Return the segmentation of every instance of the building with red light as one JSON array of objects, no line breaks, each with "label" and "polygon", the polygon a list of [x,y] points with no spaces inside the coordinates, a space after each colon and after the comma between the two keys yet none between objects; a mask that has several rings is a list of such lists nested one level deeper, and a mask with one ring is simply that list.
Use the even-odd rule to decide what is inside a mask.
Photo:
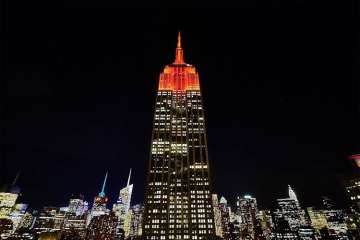
[{"label": "building with red light", "polygon": [[181,44],[181,37],[179,32],[175,62],[166,66],[160,76],[156,100],[148,175],[148,182],[145,199],[145,203],[143,235],[145,239],[151,240],[180,239],[201,239],[215,235],[214,215],[212,206],[209,164],[203,104],[202,97],[200,90],[199,76],[194,66],[184,62],[183,50]]},{"label": "building with red light", "polygon": [[92,218],[96,216],[99,216],[104,215],[109,213],[109,209],[107,209],[108,198],[105,193],[105,189],[107,178],[108,173],[106,173],[102,187],[101,192],[94,198],[94,202],[91,210],[89,215],[88,216],[87,220],[87,224],[90,224]]},{"label": "building with red light", "polygon": [[353,164],[356,168],[360,168],[360,154],[353,154],[355,155],[351,155],[349,158],[349,160],[351,160]]}]

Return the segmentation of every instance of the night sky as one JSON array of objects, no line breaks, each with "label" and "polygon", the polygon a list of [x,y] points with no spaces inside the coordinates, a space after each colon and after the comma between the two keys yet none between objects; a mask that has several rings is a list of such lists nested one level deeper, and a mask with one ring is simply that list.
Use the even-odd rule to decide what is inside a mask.
[{"label": "night sky", "polygon": [[359,7],[355,1],[318,2],[314,1],[265,1],[245,0],[233,5],[226,1],[218,2],[199,1],[194,5],[184,1],[177,1],[171,5],[167,2],[79,1],[26,1],[22,3],[11,1],[2,1],[1,38],[1,65],[3,70],[1,101],[1,145],[0,184],[10,183],[20,169],[21,173],[18,184],[22,189],[21,201],[29,203],[32,208],[52,205],[64,206],[72,193],[83,193],[90,202],[100,190],[105,171],[110,171],[106,190],[111,202],[115,202],[119,190],[126,183],[129,167],[133,168],[134,203],[142,202],[150,147],[150,140],[155,97],[159,74],[165,64],[173,62],[178,30],[182,32],[185,61],[194,64],[199,72],[206,114],[206,121],[214,191],[234,202],[235,196],[249,193],[258,199],[260,207],[271,207],[277,198],[286,196],[288,183],[293,186],[302,204],[306,206],[318,204],[320,196],[329,195],[340,205],[344,204],[343,180],[353,173],[347,158],[349,154],[360,152],[359,91],[359,39],[357,29]]}]

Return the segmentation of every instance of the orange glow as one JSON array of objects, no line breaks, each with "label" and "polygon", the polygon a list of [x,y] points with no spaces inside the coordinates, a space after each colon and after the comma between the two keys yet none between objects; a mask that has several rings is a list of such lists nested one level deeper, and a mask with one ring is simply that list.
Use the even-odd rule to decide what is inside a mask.
[{"label": "orange glow", "polygon": [[184,62],[183,50],[181,46],[181,36],[179,31],[177,46],[176,50],[175,63],[165,66],[164,71],[160,75],[159,86],[158,90],[175,90],[179,91],[194,90],[200,90],[199,77],[198,73],[196,71],[195,67],[191,65]]}]

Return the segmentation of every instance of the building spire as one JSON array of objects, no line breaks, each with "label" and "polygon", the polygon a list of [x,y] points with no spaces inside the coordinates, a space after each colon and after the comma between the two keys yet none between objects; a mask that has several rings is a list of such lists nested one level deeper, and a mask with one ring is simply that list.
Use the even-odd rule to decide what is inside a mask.
[{"label": "building spire", "polygon": [[176,51],[175,62],[173,63],[178,64],[184,64],[183,50],[181,46],[181,34],[179,30],[178,34],[178,38]]},{"label": "building spire", "polygon": [[294,200],[297,201],[298,201],[297,197],[294,191],[290,185],[288,185],[289,198]]},{"label": "building spire", "polygon": [[178,37],[177,48],[181,48],[181,33],[182,32],[178,31]]},{"label": "building spire", "polygon": [[127,188],[130,184],[130,182],[132,170],[130,167],[130,170],[127,183]]},{"label": "building spire", "polygon": [[108,173],[107,171],[106,173],[102,187],[102,189],[99,195],[102,197],[106,196],[105,195],[105,192],[104,192],[106,184]]},{"label": "building spire", "polygon": [[12,186],[15,186],[20,175],[21,171],[19,170],[16,175],[12,183]]}]

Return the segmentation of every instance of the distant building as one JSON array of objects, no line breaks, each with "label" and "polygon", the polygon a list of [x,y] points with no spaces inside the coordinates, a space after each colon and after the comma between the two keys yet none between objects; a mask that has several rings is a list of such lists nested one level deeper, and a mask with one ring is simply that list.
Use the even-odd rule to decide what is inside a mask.
[{"label": "distant building", "polygon": [[352,179],[348,181],[348,183],[346,187],[346,192],[349,199],[353,205],[360,209],[360,178],[355,178],[357,179]]},{"label": "distant building", "polygon": [[88,211],[88,202],[84,201],[84,197],[81,195],[74,195],[70,198],[68,207],[66,207],[66,210],[64,222],[61,231],[62,229],[62,238],[68,239],[73,238],[84,238],[86,234],[86,223]]},{"label": "distant building", "polygon": [[70,216],[83,216],[87,214],[88,210],[88,202],[84,201],[84,196],[82,195],[73,195],[69,201],[68,209],[67,210],[67,214]]},{"label": "distant building", "polygon": [[126,217],[130,208],[132,194],[133,188],[133,184],[130,184],[131,172],[131,168],[128,179],[127,184],[124,188],[123,187],[120,191],[119,196],[117,202],[113,205],[113,209],[112,210],[115,215],[118,219],[117,227],[116,228],[116,235],[120,238],[124,231],[124,225]]},{"label": "distant building", "polygon": [[133,206],[129,209],[129,210],[126,218],[124,224],[124,229],[125,239],[130,239],[132,240],[141,238],[142,234],[142,225],[144,208],[142,205],[138,204]]},{"label": "distant building", "polygon": [[284,219],[285,220],[289,223],[289,226],[292,231],[297,231],[298,229],[301,225],[301,211],[298,207],[298,203],[293,199],[289,198],[286,198],[282,199],[278,199],[277,202],[280,208],[280,212],[277,212],[277,216]]},{"label": "distant building", "polygon": [[323,213],[326,217],[328,225],[328,229],[330,236],[331,236],[337,239],[347,239],[348,233],[347,225],[345,221],[345,216],[344,211],[340,210],[322,210]]},{"label": "distant building", "polygon": [[18,195],[17,193],[5,192],[0,192],[0,218],[8,218],[10,215],[18,197]]},{"label": "distant building", "polygon": [[216,194],[212,194],[212,202],[214,214],[215,228],[215,232],[216,236],[223,237],[223,231],[222,226],[221,211],[220,209],[218,195]]},{"label": "distant building", "polygon": [[317,238],[316,239],[316,234],[315,230],[311,227],[307,226],[303,226],[298,229],[298,235],[300,240],[316,240]]},{"label": "distant building", "polygon": [[107,215],[103,215],[93,216],[89,225],[87,229],[86,238],[86,240],[114,240],[115,238],[115,234],[117,222],[117,217],[112,213]]},{"label": "distant building", "polygon": [[257,218],[258,212],[256,199],[250,196],[251,195],[246,195],[243,197],[238,197],[236,203],[236,207],[237,207],[236,211],[238,216],[240,216],[240,239],[253,239],[258,236],[255,236],[255,229],[257,222]]},{"label": "distant building", "polygon": [[289,184],[288,188],[288,192],[289,196],[288,198],[277,199],[277,202],[280,208],[278,212],[276,212],[275,216],[282,218],[287,221],[288,221],[290,229],[295,232],[301,227],[299,226],[307,226],[309,225],[309,221],[306,215],[304,210],[301,209],[297,196]]},{"label": "distant building", "polygon": [[312,207],[308,207],[307,210],[308,215],[310,219],[311,225],[314,229],[320,231],[321,229],[328,228],[328,224],[327,221],[326,216],[323,212],[318,210],[314,210]]},{"label": "distant building", "polygon": [[235,216],[232,220],[232,213],[231,208],[226,199],[224,198],[226,197],[221,197],[220,200],[219,204],[219,208],[221,213],[221,224],[223,235],[223,239],[226,240],[235,240],[238,235],[238,234],[234,233],[236,232],[235,227],[233,221],[237,221]]},{"label": "distant building", "polygon": [[295,232],[290,228],[288,220],[287,220],[283,217],[278,216],[276,217],[275,228],[272,234],[272,239],[281,240],[298,240],[298,236],[296,232]]},{"label": "distant building", "polygon": [[62,228],[64,221],[65,217],[65,213],[60,211],[59,208],[55,207],[44,207],[42,211],[40,212],[39,216],[37,216],[35,221],[34,228],[35,232],[39,234],[41,233],[48,232],[53,232],[60,231]]},{"label": "distant building", "polygon": [[13,231],[13,224],[11,220],[7,218],[0,218],[0,239],[4,239],[8,238]]},{"label": "distant building", "polygon": [[88,216],[87,220],[87,224],[90,224],[92,218],[96,216],[99,216],[104,215],[109,213],[109,211],[107,208],[108,198],[105,193],[105,189],[108,173],[106,173],[103,183],[102,188],[98,195],[94,198],[94,202],[91,210],[89,215]]},{"label": "distant building", "polygon": [[12,210],[9,217],[12,220],[13,224],[13,231],[14,231],[18,228],[20,223],[26,212],[28,205],[29,204],[18,203],[17,205],[16,203]]},{"label": "distant building", "polygon": [[334,203],[329,197],[323,196],[321,197],[321,201],[323,209],[330,210],[335,208],[335,204]]},{"label": "distant building", "polygon": [[267,239],[271,239],[272,233],[273,228],[274,230],[274,224],[272,219],[271,212],[270,210],[260,210],[258,215],[258,219],[261,229],[262,232],[266,240]]},{"label": "distant building", "polygon": [[29,229],[33,227],[34,221],[35,219],[31,213],[27,212],[23,215],[23,216],[19,223],[17,230],[18,229]]}]

